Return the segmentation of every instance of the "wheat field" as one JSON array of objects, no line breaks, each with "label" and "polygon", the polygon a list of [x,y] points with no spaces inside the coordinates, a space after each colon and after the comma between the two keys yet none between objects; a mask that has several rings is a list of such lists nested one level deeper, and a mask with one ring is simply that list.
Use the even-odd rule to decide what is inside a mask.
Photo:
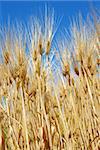
[{"label": "wheat field", "polygon": [[9,24],[5,27],[1,25],[0,32],[0,150],[100,150],[100,85],[99,83],[100,77],[100,19],[98,13],[92,13],[95,15],[88,15],[85,21],[80,14],[76,19],[72,19],[69,31],[66,29],[56,37],[58,30],[58,26],[60,29],[60,20],[55,23],[55,18],[54,11],[51,12],[47,11],[42,23],[39,19],[33,18],[28,26],[26,26],[22,23],[17,22],[12,25]]}]

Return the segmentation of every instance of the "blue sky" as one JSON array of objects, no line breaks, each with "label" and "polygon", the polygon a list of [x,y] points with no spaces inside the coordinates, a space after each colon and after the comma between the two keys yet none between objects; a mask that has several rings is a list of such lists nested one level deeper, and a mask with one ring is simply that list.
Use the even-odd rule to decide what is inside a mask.
[{"label": "blue sky", "polygon": [[99,1],[95,1],[91,2],[90,0],[88,1],[57,1],[51,1],[53,2],[48,1],[44,2],[46,1],[35,2],[29,1],[15,1],[17,2],[11,1],[0,1],[0,22],[4,24],[6,24],[8,22],[8,18],[10,18],[11,23],[12,22],[16,20],[19,21],[28,22],[31,15],[32,16],[37,16],[39,18],[41,12],[42,14],[46,3],[48,7],[53,8],[54,8],[56,16],[59,17],[63,16],[62,23],[61,21],[61,26],[69,26],[69,18],[71,18],[77,16],[80,11],[83,16],[85,19],[88,13],[89,13],[91,9],[91,5],[96,8],[99,9],[100,9],[100,3]]},{"label": "blue sky", "polygon": [[60,31],[64,28],[68,28],[70,24],[70,19],[71,19],[78,16],[79,12],[81,13],[84,19],[86,19],[87,14],[90,13],[91,9],[91,6],[97,9],[98,11],[100,8],[100,2],[98,1],[93,1],[87,0],[89,1],[57,1],[59,2],[55,1],[56,2],[52,1],[53,2],[48,1],[44,2],[46,1],[34,2],[30,1],[15,1],[17,2],[11,1],[0,1],[0,24],[5,25],[8,23],[8,18],[9,18],[11,23],[12,23],[17,20],[17,22],[19,22],[21,21],[25,23],[29,23],[31,15],[32,17],[36,16],[38,18],[44,14],[45,6],[46,4],[50,9],[53,8],[54,8],[56,17],[58,18],[63,16],[63,18],[62,20],[59,28],[57,31],[59,34],[58,30]]}]

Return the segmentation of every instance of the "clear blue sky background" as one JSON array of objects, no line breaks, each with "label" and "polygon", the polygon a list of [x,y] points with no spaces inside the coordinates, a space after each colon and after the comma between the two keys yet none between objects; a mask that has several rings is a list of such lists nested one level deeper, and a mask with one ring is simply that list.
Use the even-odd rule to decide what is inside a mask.
[{"label": "clear blue sky background", "polygon": [[98,10],[100,9],[100,2],[98,1],[93,1],[93,2],[89,0],[90,1],[83,1],[79,0],[81,1],[57,1],[53,2],[43,1],[38,2],[26,1],[18,1],[14,2],[14,1],[9,2],[5,1],[0,1],[0,25],[3,24],[1,25],[5,24],[6,25],[8,21],[8,18],[10,18],[10,22],[12,23],[16,20],[18,21],[16,22],[22,21],[26,23],[29,23],[29,20],[31,16],[35,16],[39,18],[41,17],[39,16],[44,14],[45,7],[45,3],[49,8],[54,8],[56,17],[62,17],[63,15],[63,18],[59,28],[57,31],[57,33],[59,33],[58,30],[60,31],[64,28],[62,27],[68,28],[70,24],[70,18],[74,18],[74,17],[78,16],[79,12],[81,13],[84,19],[86,19],[87,14],[90,13],[91,9],[91,5]]},{"label": "clear blue sky background", "polygon": [[63,19],[61,23],[61,26],[69,26],[69,18],[71,18],[77,15],[80,11],[85,19],[87,15],[91,10],[91,5],[96,8],[99,9],[100,9],[100,2],[98,1],[92,1],[88,0],[90,1],[58,1],[53,2],[45,1],[36,2],[28,1],[19,1],[13,2],[15,1],[0,1],[0,22],[4,24],[6,24],[8,22],[8,18],[10,18],[11,23],[12,22],[16,20],[18,21],[29,22],[30,15],[31,16],[35,16],[40,17],[39,12],[43,13],[44,8],[46,3],[50,8],[54,8],[56,16],[63,16]]}]

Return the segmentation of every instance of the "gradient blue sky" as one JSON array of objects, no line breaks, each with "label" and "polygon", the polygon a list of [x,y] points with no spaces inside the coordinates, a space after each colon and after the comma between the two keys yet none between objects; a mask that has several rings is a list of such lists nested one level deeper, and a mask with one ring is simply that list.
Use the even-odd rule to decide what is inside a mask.
[{"label": "gradient blue sky", "polygon": [[46,2],[44,1],[33,2],[31,1],[0,1],[0,21],[1,23],[6,24],[8,22],[8,18],[10,18],[11,23],[12,22],[16,20],[19,21],[28,22],[30,17],[31,16],[35,16],[39,17],[40,11],[42,14],[45,7],[45,3],[46,4],[51,8],[54,8],[56,16],[60,16],[59,17],[63,16],[62,23],[61,21],[62,26],[69,26],[69,18],[71,18],[77,16],[77,15],[80,11],[85,19],[88,13],[89,13],[91,9],[91,5],[96,8],[99,9],[100,9],[100,2],[98,1],[92,1],[88,0],[90,1],[58,1],[51,1],[53,2],[47,1]]}]

